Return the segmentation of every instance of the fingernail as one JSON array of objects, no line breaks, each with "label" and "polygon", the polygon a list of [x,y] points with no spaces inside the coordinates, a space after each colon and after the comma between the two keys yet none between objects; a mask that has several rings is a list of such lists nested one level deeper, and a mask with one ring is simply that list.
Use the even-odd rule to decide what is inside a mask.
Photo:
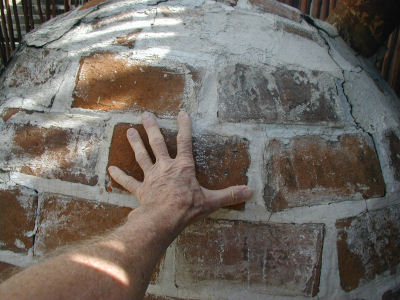
[{"label": "fingernail", "polygon": [[135,129],[131,128],[130,127],[127,131],[127,135],[130,137],[135,137],[136,133]]},{"label": "fingernail", "polygon": [[245,199],[249,199],[252,195],[252,191],[247,187],[246,187],[244,188],[240,191],[240,193],[241,197]]},{"label": "fingernail", "polygon": [[115,172],[117,169],[115,166],[110,166],[108,169],[108,170],[110,174]]}]

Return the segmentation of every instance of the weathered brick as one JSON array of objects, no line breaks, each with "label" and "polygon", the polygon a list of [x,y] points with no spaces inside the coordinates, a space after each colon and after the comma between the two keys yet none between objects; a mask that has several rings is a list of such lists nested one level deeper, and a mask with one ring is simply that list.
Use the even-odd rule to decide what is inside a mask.
[{"label": "weathered brick", "polygon": [[[131,210],[131,208],[102,203],[56,194],[44,194],[39,216],[39,226],[35,241],[35,251],[36,255],[42,255],[61,246],[88,239],[92,237],[100,235],[113,229],[122,224]],[[164,255],[157,266],[155,271],[152,276],[151,281],[154,282],[160,271],[164,260]]]},{"label": "weathered brick", "polygon": [[75,89],[73,93],[74,99],[72,107],[108,111],[120,110],[143,111],[150,111],[160,115],[177,115],[182,104],[185,80],[185,75],[181,72],[163,67],[146,65],[139,62],[135,62],[120,58],[116,54],[110,53],[98,53],[90,56],[82,58],[79,73],[77,77]]},{"label": "weathered brick", "polygon": [[21,269],[19,267],[8,263],[2,262],[0,262],[0,283],[8,279],[9,278],[19,270]]},{"label": "weathered brick", "polygon": [[194,288],[203,282],[228,282],[246,287],[252,287],[287,295],[299,295],[314,296],[318,293],[321,262],[321,255],[324,233],[324,224],[269,224],[253,223],[238,221],[205,220],[189,227],[178,237],[176,255],[176,281],[179,286]]},{"label": "weathered brick", "polygon": [[312,31],[308,30],[302,26],[298,25],[295,25],[291,23],[279,21],[275,22],[275,26],[277,30],[281,30],[287,33],[293,34],[312,41],[317,41],[317,39],[315,35]]},{"label": "weathered brick", "polygon": [[381,299],[384,300],[399,300],[400,298],[400,285],[399,287],[387,291],[383,294]]},{"label": "weathered brick", "polygon": [[33,245],[33,232],[35,227],[35,223],[37,204],[37,194],[35,191],[22,187],[12,187],[14,188],[0,190],[0,249],[26,253]]},{"label": "weathered brick", "polygon": [[53,179],[51,178],[90,185],[94,185],[98,182],[98,177],[95,171],[98,154],[98,145],[100,141],[100,127],[95,129],[88,127],[68,128],[54,127],[54,126],[46,128],[28,124],[9,124],[6,130],[14,132],[12,143],[7,150],[8,151],[3,162],[3,167],[27,174]]},{"label": "weathered brick", "polygon": [[24,105],[36,105],[44,107],[50,107],[52,103],[52,99],[57,91],[63,79],[63,74],[69,64],[67,54],[56,50],[43,49],[39,49],[32,47],[21,47],[21,49],[14,53],[14,59],[5,70],[1,84],[1,90],[6,94],[8,99],[13,99],[13,103],[22,103],[18,101],[24,99]]},{"label": "weathered brick", "polygon": [[249,3],[258,8],[262,10],[282,17],[290,19],[297,22],[300,22],[301,20],[300,12],[292,8],[283,5],[277,1],[271,0],[249,0]]},{"label": "weathered brick", "polygon": [[266,170],[266,183],[264,191],[264,198],[267,208],[275,212],[287,208],[347,200],[360,194],[363,198],[367,198],[383,196],[385,192],[385,186],[376,153],[367,136],[355,134],[347,134],[339,137],[337,141],[328,141],[318,136],[299,136],[286,141],[272,140],[267,147]]},{"label": "weathered brick", "polygon": [[400,140],[398,136],[391,130],[386,132],[385,136],[387,140],[387,142],[389,146],[390,156],[389,154],[390,160],[390,164],[393,169],[395,179],[400,181]]},{"label": "weathered brick", "polygon": [[267,70],[266,68],[254,67],[241,64],[225,67],[218,75],[218,86],[219,102],[218,109],[220,118],[230,122],[253,121],[263,123],[306,124],[327,124],[340,122],[339,109],[336,103],[336,88],[333,79],[327,74],[316,71],[308,72],[291,70],[284,68]]},{"label": "weathered brick", "polygon": [[39,216],[39,226],[35,241],[35,253],[39,253],[43,254],[58,247],[71,243],[87,239],[104,233],[115,228],[124,222],[131,209],[127,207],[121,207],[114,205],[102,203],[56,194],[44,194]]},{"label": "weathered brick", "polygon": [[357,216],[343,219],[336,221],[336,227],[338,232],[337,243],[338,258],[340,279],[342,288],[346,291],[350,291],[375,278],[375,276],[383,273],[389,270],[392,274],[396,272],[396,267],[400,261],[400,207],[399,205],[380,210],[363,213]]},{"label": "weathered brick", "polygon": [[[197,178],[200,184],[205,187],[211,189],[220,189],[235,185],[247,184],[248,179],[246,173],[250,163],[248,151],[248,141],[244,139],[234,138],[226,138],[221,136],[211,135],[194,136],[193,143],[193,149],[196,167]],[[126,132],[131,126],[138,130],[154,163],[155,158],[151,150],[146,133],[142,125],[133,125],[124,123],[120,123],[115,126],[109,153],[108,167],[112,165],[117,166],[123,170],[129,175],[141,181],[143,180],[143,173],[135,159],[133,151],[126,137]],[[171,157],[175,157],[177,150],[176,138],[177,132],[171,130],[161,129],[163,134]],[[107,190],[112,191],[113,188],[123,189],[117,183],[109,179],[107,183]],[[238,207],[243,209],[243,206]]]},{"label": "weathered brick", "polygon": [[127,35],[118,37],[116,38],[115,43],[120,45],[125,46],[131,49],[133,49],[137,38],[140,33],[143,30],[139,29],[132,32]]}]

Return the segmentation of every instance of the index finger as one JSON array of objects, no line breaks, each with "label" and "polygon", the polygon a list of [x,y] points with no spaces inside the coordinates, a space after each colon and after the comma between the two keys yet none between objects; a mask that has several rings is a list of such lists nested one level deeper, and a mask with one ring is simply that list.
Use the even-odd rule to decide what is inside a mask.
[{"label": "index finger", "polygon": [[178,123],[179,129],[177,137],[177,157],[184,157],[188,158],[193,159],[192,148],[192,126],[191,121],[189,115],[185,112],[181,111],[178,115]]}]

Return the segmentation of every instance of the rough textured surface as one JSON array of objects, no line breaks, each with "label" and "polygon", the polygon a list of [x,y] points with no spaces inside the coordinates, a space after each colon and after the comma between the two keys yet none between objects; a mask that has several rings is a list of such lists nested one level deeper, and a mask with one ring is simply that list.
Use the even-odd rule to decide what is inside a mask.
[{"label": "rough textured surface", "polygon": [[286,143],[276,140],[270,141],[267,148],[266,171],[266,185],[264,189],[264,200],[269,210],[276,211],[292,207],[309,205],[326,201],[344,201],[357,194],[361,194],[363,198],[367,198],[383,196],[385,192],[385,187],[377,156],[367,137],[362,135],[344,135],[339,137],[337,141],[329,141],[317,136],[307,136],[295,137]]},{"label": "rough textured surface", "polygon": [[[49,195],[60,195],[60,202],[81,212],[70,213],[62,208],[43,215],[51,221],[37,229],[53,228],[51,237],[40,232],[30,250],[0,250],[0,261],[25,266],[48,250],[40,250],[45,240],[54,248],[63,237],[84,238],[60,227],[68,218],[67,228],[83,228],[81,232],[90,232],[107,224],[85,226],[85,215],[102,220],[107,213],[137,207],[136,199],[109,180],[106,166],[114,163],[140,179],[142,174],[135,164],[134,155],[125,137],[126,128],[139,123],[141,110],[154,110],[172,153],[176,153],[177,110],[183,109],[189,112],[193,123],[194,146],[199,180],[208,188],[221,188],[233,184],[248,184],[255,194],[240,211],[229,209],[218,210],[210,216],[212,225],[196,224],[198,236],[189,243],[171,245],[148,292],[160,298],[195,299],[305,299],[313,295],[320,300],[343,299],[380,299],[384,293],[398,286],[400,264],[393,258],[390,268],[370,279],[361,278],[358,287],[348,292],[341,288],[335,221],[399,204],[398,142],[400,125],[400,102],[371,63],[354,54],[330,24],[303,18],[299,12],[277,1],[193,0],[108,1],[94,0],[84,10],[74,9],[49,21],[27,34],[7,67],[0,76],[0,187],[25,186],[38,191],[40,202],[47,206]],[[365,245],[380,235],[373,231],[357,238]],[[193,255],[174,257],[183,247],[197,249]],[[400,239],[393,233],[387,243],[395,243]],[[224,253],[214,250],[214,245],[224,245]],[[189,262],[187,270],[177,264],[183,260]],[[272,251],[264,263],[264,249]],[[321,257],[322,227],[325,232]],[[193,228],[185,236],[195,236]],[[31,227],[22,232],[32,234]]]},{"label": "rough textured surface", "polygon": [[[200,184],[205,187],[211,189],[220,189],[235,185],[247,184],[247,172],[250,162],[248,151],[248,141],[236,138],[225,138],[220,136],[202,135],[200,136],[195,136],[193,142],[193,149],[196,167],[196,175]],[[136,128],[139,132],[145,145],[147,150],[151,155],[153,162],[155,162],[155,158],[152,152],[143,126],[120,123],[115,126],[112,141],[110,146],[108,166],[112,165],[117,166],[138,180],[143,181],[143,173],[135,159],[133,151],[126,137],[126,131],[131,127]],[[177,132],[163,129],[162,131],[171,157],[176,157],[177,150],[176,139]],[[110,180],[107,186],[107,190],[111,191],[115,188],[123,189],[115,182]],[[243,209],[243,206],[238,207]]]},{"label": "rough textured surface", "polygon": [[65,71],[68,65],[68,60],[65,54],[59,51],[44,49],[24,48],[17,53],[18,60],[13,60],[3,75],[2,91],[6,94],[8,98],[14,101],[19,100],[25,102],[25,106],[40,107],[47,107],[51,106],[51,102],[62,81],[62,75]]},{"label": "rough textured surface", "polygon": [[325,124],[331,122],[337,122],[339,118],[337,111],[339,109],[335,103],[336,88],[333,81],[327,75],[316,72],[308,74],[303,71],[298,71],[281,68],[271,72],[267,69],[239,64],[225,68],[219,75],[219,114],[222,119],[233,122],[246,121],[255,121],[265,123],[308,124]]},{"label": "rough textured surface", "polygon": [[254,5],[262,10],[273,14],[299,22],[301,20],[300,16],[300,12],[298,10],[290,8],[291,7],[285,7],[280,3],[276,1],[270,0],[249,0],[250,4]]},{"label": "rough textured surface", "polygon": [[146,65],[137,61],[130,61],[111,53],[100,53],[86,57],[81,60],[81,65],[74,92],[74,100],[72,107],[109,111],[110,110],[125,110],[142,111],[146,110],[161,115],[177,114],[182,104],[185,78],[183,74],[175,70],[168,69],[164,67],[152,66]]},{"label": "rough textured surface", "polygon": [[358,216],[339,220],[335,224],[338,231],[338,236],[337,245],[341,286],[346,291],[350,291],[364,284],[383,272],[390,271],[392,274],[396,272],[396,266],[400,261],[400,206],[393,206],[381,210],[364,213]]},{"label": "rough textured surface", "polygon": [[0,249],[26,253],[33,245],[33,232],[35,227],[35,223],[37,204],[37,194],[35,191],[22,187],[12,187],[8,189],[0,189]]},{"label": "rough textured surface", "polygon": [[85,128],[67,128],[51,127],[47,128],[26,124],[10,124],[7,128],[14,131],[11,146],[4,155],[6,160],[2,162],[3,167],[27,174],[48,178],[53,178],[90,185],[95,185],[98,180],[98,176],[95,171],[95,167],[97,162],[99,137],[99,129]]},{"label": "rough textured surface", "polygon": [[113,229],[124,222],[131,209],[126,207],[123,207],[76,198],[55,194],[45,194],[43,197],[39,215],[39,225],[35,243],[35,254],[42,255],[58,247],[97,236]]},{"label": "rough textured surface", "polygon": [[20,269],[20,268],[14,265],[6,263],[7,262],[0,262],[0,283],[6,280],[14,274],[14,272],[15,272]]},{"label": "rough textured surface", "polygon": [[178,245],[176,255],[176,265],[177,271],[176,280],[178,285],[194,288],[201,282],[222,281],[227,281],[247,287],[260,285],[261,290],[277,289],[288,295],[315,295],[318,291],[320,273],[321,255],[324,232],[324,226],[320,224],[304,224],[300,225],[288,224],[262,224],[242,222],[216,221],[207,220],[188,227],[178,238]]},{"label": "rough textured surface", "polygon": [[400,140],[398,136],[393,132],[395,131],[390,131],[386,132],[386,138],[388,142],[389,146],[390,156],[390,164],[392,167],[394,171],[394,176],[396,180],[400,181]]}]

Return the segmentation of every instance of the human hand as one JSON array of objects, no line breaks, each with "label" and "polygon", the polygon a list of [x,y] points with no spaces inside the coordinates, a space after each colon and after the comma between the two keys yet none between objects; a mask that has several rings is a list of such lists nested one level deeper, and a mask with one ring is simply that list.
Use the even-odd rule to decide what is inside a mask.
[{"label": "human hand", "polygon": [[165,229],[171,231],[176,235],[186,226],[196,220],[207,215],[221,207],[242,203],[253,194],[247,186],[233,186],[220,190],[209,190],[199,185],[195,175],[195,166],[192,151],[192,132],[190,116],[185,112],[180,112],[178,116],[177,155],[174,160],[170,157],[163,137],[153,115],[148,113],[142,114],[142,122],[147,133],[151,147],[156,158],[154,165],[146,150],[139,134],[133,127],[127,131],[127,138],[134,152],[137,161],[144,173],[144,181],[140,182],[113,165],[108,170],[114,180],[137,197],[142,211],[148,214]]}]

